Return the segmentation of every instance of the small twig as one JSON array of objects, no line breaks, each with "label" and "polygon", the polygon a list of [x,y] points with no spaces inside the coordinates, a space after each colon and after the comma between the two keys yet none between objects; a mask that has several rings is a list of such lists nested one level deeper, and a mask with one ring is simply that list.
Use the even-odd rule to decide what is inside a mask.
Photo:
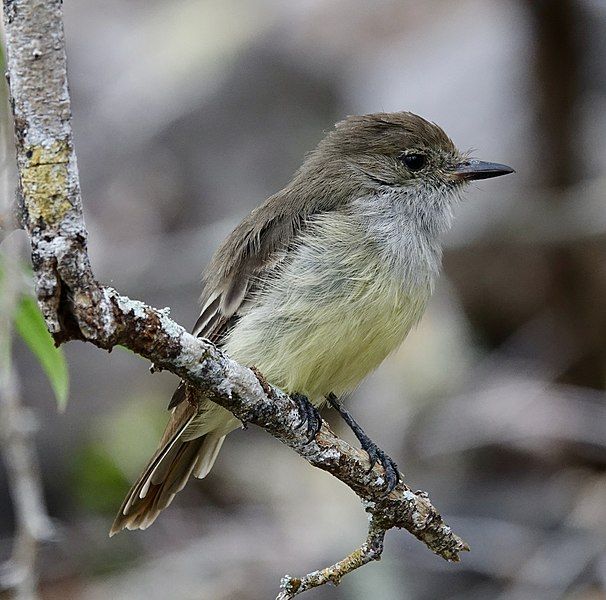
[{"label": "small twig", "polygon": [[19,381],[12,360],[12,328],[11,321],[21,292],[22,276],[16,244],[10,243],[3,247],[0,256],[3,274],[0,290],[0,441],[7,474],[8,484],[16,518],[16,526],[12,554],[8,562],[0,567],[0,588],[13,590],[15,600],[33,600],[38,597],[36,591],[37,582],[36,563],[39,541],[48,540],[52,533],[52,528],[44,506],[41,480],[33,437],[37,428],[34,415],[21,404]]},{"label": "small twig", "polygon": [[358,548],[343,559],[328,567],[308,574],[301,578],[292,577],[288,575],[284,576],[281,582],[281,591],[275,600],[290,600],[299,594],[310,589],[329,583],[335,585],[339,584],[343,576],[372,561],[380,560],[383,550],[383,543],[386,531],[375,526],[372,520],[371,521],[366,541]]}]

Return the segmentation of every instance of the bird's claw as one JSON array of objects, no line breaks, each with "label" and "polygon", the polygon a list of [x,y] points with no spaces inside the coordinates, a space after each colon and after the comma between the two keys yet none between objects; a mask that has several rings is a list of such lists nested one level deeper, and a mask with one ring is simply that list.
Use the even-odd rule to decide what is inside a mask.
[{"label": "bird's claw", "polygon": [[334,393],[330,393],[326,398],[330,405],[338,411],[341,416],[351,429],[361,444],[362,449],[366,451],[369,457],[370,465],[368,471],[369,473],[376,463],[380,463],[384,470],[385,476],[385,487],[386,493],[391,492],[396,486],[400,479],[400,475],[399,470],[395,462],[381,449],[373,442],[355,420],[351,414],[343,407]]},{"label": "bird's claw", "polygon": [[369,457],[370,463],[369,472],[373,469],[374,465],[378,463],[383,467],[385,474],[385,483],[386,493],[391,492],[399,482],[400,476],[399,470],[396,463],[381,449],[373,442],[369,438],[361,442],[362,449],[366,451]]},{"label": "bird's claw", "polygon": [[308,443],[314,440],[322,425],[322,418],[318,411],[309,401],[307,397],[301,394],[292,394],[291,398],[296,402],[300,417],[300,421],[296,428],[299,429],[306,424],[307,426]]}]

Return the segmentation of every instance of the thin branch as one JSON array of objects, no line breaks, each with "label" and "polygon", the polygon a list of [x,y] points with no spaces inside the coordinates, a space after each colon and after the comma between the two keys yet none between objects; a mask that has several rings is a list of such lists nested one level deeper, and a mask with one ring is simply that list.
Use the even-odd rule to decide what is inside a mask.
[{"label": "thin branch", "polygon": [[[2,452],[7,471],[8,485],[16,517],[16,526],[12,553],[9,561],[0,567],[0,588],[13,590],[15,600],[33,600],[38,599],[36,566],[39,543],[50,539],[54,531],[45,509],[40,474],[34,442],[34,435],[37,429],[37,424],[34,415],[22,405],[19,390],[19,384],[16,372],[12,365],[10,353],[10,334],[6,325],[8,318],[0,317],[0,339],[2,343],[0,350],[0,412]],[[4,302],[0,302],[0,314],[6,315],[3,311],[7,306],[6,295],[2,294]],[[6,259],[2,264],[6,271]]]},{"label": "thin branch", "polygon": [[299,594],[310,589],[329,583],[335,585],[339,584],[343,576],[372,561],[381,559],[385,534],[385,530],[375,527],[371,519],[367,539],[362,545],[347,556],[333,565],[310,573],[301,578],[296,578],[286,575],[281,582],[282,590],[275,600],[290,600]]},{"label": "thin branch", "polygon": [[[0,567],[0,589],[10,589],[15,600],[34,600],[38,598],[36,565],[39,543],[50,538],[52,527],[45,508],[40,474],[34,440],[37,424],[35,417],[22,403],[18,375],[12,360],[12,320],[23,290],[23,276],[20,264],[21,259],[18,241],[13,239],[0,247],[0,266],[2,271],[0,281],[0,441],[16,523],[11,558]],[[9,162],[9,155],[12,161],[13,146],[6,85],[3,81],[0,85],[0,209],[0,242],[12,231],[19,227],[16,204],[12,202],[14,183],[11,174],[14,168]]]},{"label": "thin branch", "polygon": [[15,121],[18,166],[25,210],[24,221],[30,237],[38,300],[48,326],[58,344],[73,339],[87,341],[108,350],[119,344],[152,361],[156,367],[168,370],[185,380],[201,395],[225,407],[243,422],[260,426],[310,462],[341,480],[357,494],[372,517],[376,540],[392,527],[405,528],[446,560],[457,561],[467,545],[450,530],[424,493],[414,493],[401,481],[389,495],[384,494],[383,472],[379,465],[370,470],[366,453],[355,449],[335,435],[324,422],[316,439],[309,443],[305,432],[297,429],[300,419],[296,404],[282,391],[270,385],[260,376],[233,361],[209,342],[191,335],[169,318],[168,309],[158,310],[120,295],[115,290],[100,285],[95,279],[88,258],[78,175],[71,128],[64,38],[60,0],[3,0],[8,48],[8,69]]}]

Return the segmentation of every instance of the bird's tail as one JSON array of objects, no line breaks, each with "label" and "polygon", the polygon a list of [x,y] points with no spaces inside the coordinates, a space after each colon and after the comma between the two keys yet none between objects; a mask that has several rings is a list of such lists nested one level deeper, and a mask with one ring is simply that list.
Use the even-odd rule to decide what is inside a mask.
[{"label": "bird's tail", "polygon": [[110,530],[110,537],[125,528],[130,529],[145,529],[153,523],[161,511],[169,505],[175,496],[185,485],[192,473],[197,478],[204,478],[212,468],[225,437],[225,429],[221,428],[217,431],[211,431],[193,439],[188,434],[188,428],[196,416],[196,411],[187,406],[188,414],[184,414],[173,432],[170,423],[162,440],[159,448],[127,495]]}]

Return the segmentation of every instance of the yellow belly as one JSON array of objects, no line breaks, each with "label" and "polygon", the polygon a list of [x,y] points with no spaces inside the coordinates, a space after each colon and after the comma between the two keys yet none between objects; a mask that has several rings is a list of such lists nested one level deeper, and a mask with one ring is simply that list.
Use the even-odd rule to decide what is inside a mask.
[{"label": "yellow belly", "polygon": [[425,287],[412,293],[404,293],[400,280],[388,274],[382,275],[380,264],[369,262],[356,278],[331,278],[319,268],[315,279],[313,273],[302,275],[295,269],[281,274],[280,280],[261,296],[250,311],[242,317],[228,337],[224,346],[225,351],[238,362],[258,368],[271,383],[290,393],[298,392],[305,395],[316,405],[322,404],[326,395],[331,392],[338,395],[354,389],[366,375],[378,367],[387,356],[399,346],[412,326],[416,324],[423,312],[429,295],[429,289]]}]

